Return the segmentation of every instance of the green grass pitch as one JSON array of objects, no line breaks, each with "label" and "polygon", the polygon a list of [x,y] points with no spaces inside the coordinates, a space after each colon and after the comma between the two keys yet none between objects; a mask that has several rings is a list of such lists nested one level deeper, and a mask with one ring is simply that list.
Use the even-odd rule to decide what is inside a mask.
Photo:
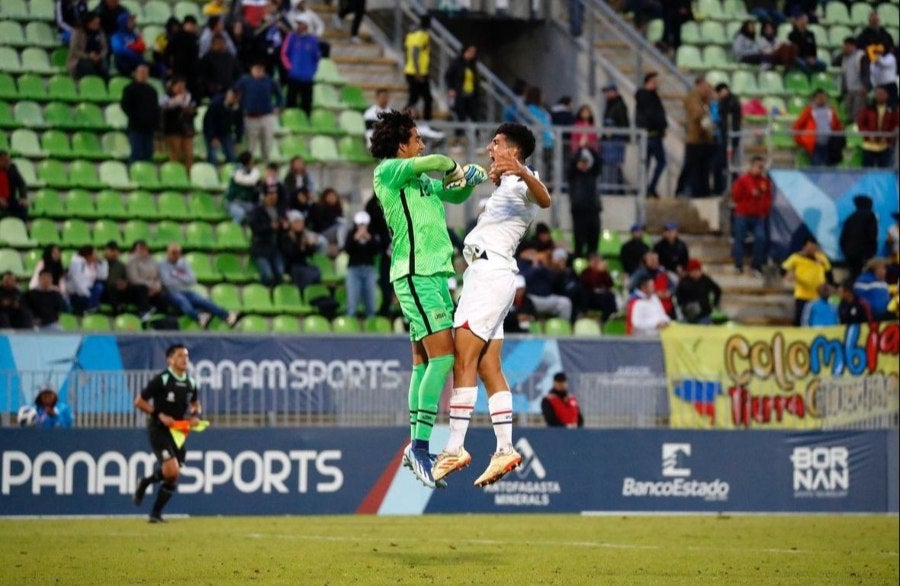
[{"label": "green grass pitch", "polygon": [[207,517],[177,518],[164,525],[152,525],[138,518],[0,520],[0,584],[221,584],[232,583],[327,584],[707,584],[898,584],[898,520],[896,516],[707,516],[433,515],[421,517],[340,516],[328,517]]}]

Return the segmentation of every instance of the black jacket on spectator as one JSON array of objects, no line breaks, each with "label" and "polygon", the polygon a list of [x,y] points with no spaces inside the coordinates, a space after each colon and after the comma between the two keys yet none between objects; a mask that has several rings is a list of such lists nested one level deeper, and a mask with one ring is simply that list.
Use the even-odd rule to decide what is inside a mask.
[{"label": "black jacket on spectator", "polygon": [[305,230],[299,234],[290,230],[283,233],[279,239],[279,246],[285,262],[285,267],[289,273],[292,266],[309,266],[308,259],[317,252],[316,245],[308,243],[307,239],[309,232]]},{"label": "black jacket on spectator", "polygon": [[[708,276],[704,274],[696,280],[688,276],[682,278],[679,282],[675,293],[678,305],[682,310],[687,321],[695,322],[700,318],[711,316],[713,306],[717,306],[721,298],[721,288]],[[684,309],[690,303],[699,303],[699,314],[689,316],[690,312]]]},{"label": "black jacket on spectator", "polygon": [[674,242],[670,242],[664,238],[654,245],[653,250],[658,254],[660,263],[666,269],[673,272],[677,272],[678,267],[685,268],[689,258],[689,254],[687,246],[680,238],[676,238]]},{"label": "black jacket on spectator", "polygon": [[872,313],[870,307],[866,301],[862,299],[856,298],[850,302],[842,300],[838,306],[838,315],[841,324],[860,324],[869,323],[873,321]]},{"label": "black jacket on spectator", "polygon": [[742,124],[742,112],[740,98],[729,92],[728,97],[723,100],[719,100],[719,130],[722,144],[727,144],[730,137],[731,139],[731,148],[737,150],[740,139],[738,133],[740,132]]},{"label": "black jacket on spectator", "polygon": [[316,203],[311,205],[307,219],[307,226],[314,231],[319,233],[323,232],[336,224],[342,212],[338,209]]},{"label": "black jacket on spectator", "polygon": [[6,179],[8,183],[8,190],[12,201],[20,202],[27,199],[27,186],[21,174],[14,163],[10,163],[9,167],[6,171]]},{"label": "black jacket on spectator", "polygon": [[503,328],[505,333],[527,333],[531,330],[521,327],[519,320],[519,315],[527,315],[536,319],[537,311],[533,303],[527,295],[524,295],[518,304],[514,301],[509,311],[504,320]]},{"label": "black jacket on spectator", "polygon": [[278,219],[277,208],[271,208],[274,213],[274,217],[269,212],[266,206],[259,204],[253,210],[250,215],[248,223],[252,233],[250,252],[251,256],[268,257],[275,255],[278,251],[279,230],[272,226],[273,220]]},{"label": "black jacket on spectator", "polygon": [[60,313],[66,311],[66,304],[61,294],[55,290],[45,290],[33,289],[26,292],[23,297],[23,301],[30,309],[36,325],[45,326],[58,322]]},{"label": "black jacket on spectator", "polygon": [[224,102],[224,94],[219,94],[210,99],[203,120],[203,133],[205,137],[221,139],[230,136],[234,139],[242,135],[243,130],[243,118],[239,115],[237,110],[228,109]]},{"label": "black jacket on spectator", "polygon": [[381,252],[382,248],[380,238],[370,231],[370,238],[364,242],[362,242],[354,238],[357,227],[353,225],[348,232],[344,248],[348,255],[348,266],[373,266],[375,257]]},{"label": "black jacket on spectator", "polygon": [[872,209],[874,203],[869,196],[859,195],[853,198],[856,209],[845,221],[841,231],[839,245],[855,277],[858,275],[866,261],[876,255],[878,243],[878,219]]},{"label": "black jacket on spectator", "polygon": [[644,254],[651,249],[642,239],[636,238],[632,238],[623,244],[620,251],[620,258],[624,272],[631,275],[642,265]]},{"label": "black jacket on spectator", "polygon": [[[607,101],[603,117],[603,125],[618,128],[627,128],[629,125],[629,119],[627,107],[622,97],[617,95],[617,96]],[[619,140],[625,140],[624,136],[620,135],[616,137]]]},{"label": "black jacket on spectator", "polygon": [[635,93],[635,125],[639,128],[645,129],[652,135],[660,135],[664,133],[668,125],[665,110],[662,101],[657,92],[641,88]]},{"label": "black jacket on spectator", "polygon": [[579,155],[574,156],[569,163],[568,173],[569,187],[570,207],[573,213],[597,214],[602,210],[602,206],[597,187],[597,177],[600,172],[601,164],[599,154],[589,149],[584,149],[589,151],[593,159],[591,166],[585,171],[578,170],[578,163]]},{"label": "black jacket on spectator", "polygon": [[204,96],[214,96],[227,90],[233,85],[240,75],[240,69],[236,58],[227,51],[219,53],[210,51],[198,62],[199,83]]},{"label": "black jacket on spectator", "polygon": [[815,35],[808,28],[804,31],[794,28],[788,36],[788,40],[798,47],[798,56],[802,59],[809,57],[817,58],[817,48]]},{"label": "black jacket on spectator", "polygon": [[159,126],[161,116],[160,111],[159,98],[155,88],[148,83],[142,83],[132,82],[124,88],[120,104],[123,111],[128,118],[128,129],[147,132],[156,130]]},{"label": "black jacket on spectator", "polygon": [[95,10],[100,19],[101,27],[108,39],[119,30],[118,20],[120,15],[129,11],[119,3],[115,8],[108,7],[105,1],[101,0]]},{"label": "black jacket on spectator", "polygon": [[193,95],[198,94],[199,76],[199,40],[197,35],[183,30],[177,32],[168,43],[166,50],[167,61],[171,69],[173,76],[184,78],[189,90]]}]

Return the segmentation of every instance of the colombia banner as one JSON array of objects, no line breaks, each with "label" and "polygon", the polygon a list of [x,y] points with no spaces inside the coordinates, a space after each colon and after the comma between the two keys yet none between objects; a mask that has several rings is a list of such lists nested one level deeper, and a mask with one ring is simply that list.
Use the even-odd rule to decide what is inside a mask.
[{"label": "colombia banner", "polygon": [[825,328],[717,327],[674,324],[662,331],[662,337],[670,410],[670,425],[674,428],[832,429],[854,426],[882,426],[898,415],[898,346],[900,342],[900,328],[897,323],[884,322],[879,324],[842,326]]}]

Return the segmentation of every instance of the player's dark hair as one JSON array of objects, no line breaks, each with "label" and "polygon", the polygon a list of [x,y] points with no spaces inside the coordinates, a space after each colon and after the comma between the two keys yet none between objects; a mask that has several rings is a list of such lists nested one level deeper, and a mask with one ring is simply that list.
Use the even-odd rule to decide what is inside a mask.
[{"label": "player's dark hair", "polygon": [[186,349],[185,345],[180,343],[176,343],[169,346],[166,350],[166,358],[172,357],[177,350],[182,349]]},{"label": "player's dark hair", "polygon": [[514,123],[504,123],[499,126],[495,132],[495,136],[501,134],[505,136],[508,143],[519,148],[523,159],[528,159],[534,151],[535,147],[535,139],[534,135],[530,129],[522,124]]},{"label": "player's dark hair", "polygon": [[407,143],[410,139],[415,122],[409,115],[393,110],[378,114],[378,119],[373,128],[370,151],[375,159],[384,159],[396,157],[400,145]]}]

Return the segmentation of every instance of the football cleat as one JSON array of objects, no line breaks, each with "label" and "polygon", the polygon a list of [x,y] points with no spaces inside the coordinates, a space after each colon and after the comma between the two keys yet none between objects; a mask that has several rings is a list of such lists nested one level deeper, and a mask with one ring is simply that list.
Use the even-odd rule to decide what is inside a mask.
[{"label": "football cleat", "polygon": [[[402,462],[402,466],[414,471],[413,465],[412,464],[414,456],[413,455],[412,444],[408,444],[403,453]],[[447,482],[443,480],[435,480],[435,484],[434,488],[442,489],[448,486]],[[437,455],[433,454],[429,454],[429,458],[432,468],[433,468]]]},{"label": "football cleat", "polygon": [[460,447],[456,454],[444,451],[436,456],[432,469],[432,476],[436,482],[456,471],[461,470],[469,466],[472,459],[470,454],[466,451],[464,447]]},{"label": "football cleat", "polygon": [[495,483],[508,473],[517,467],[522,462],[522,456],[513,448],[509,448],[508,450],[500,451],[494,453],[488,466],[484,473],[475,480],[474,485],[478,487],[483,487]]},{"label": "football cleat", "polygon": [[412,456],[410,462],[412,472],[420,482],[428,488],[435,488],[435,483],[431,473],[431,461],[429,453],[424,450],[411,450]]},{"label": "football cleat", "polygon": [[160,515],[157,515],[151,514],[148,519],[149,523],[154,524],[160,524],[168,522]]}]

